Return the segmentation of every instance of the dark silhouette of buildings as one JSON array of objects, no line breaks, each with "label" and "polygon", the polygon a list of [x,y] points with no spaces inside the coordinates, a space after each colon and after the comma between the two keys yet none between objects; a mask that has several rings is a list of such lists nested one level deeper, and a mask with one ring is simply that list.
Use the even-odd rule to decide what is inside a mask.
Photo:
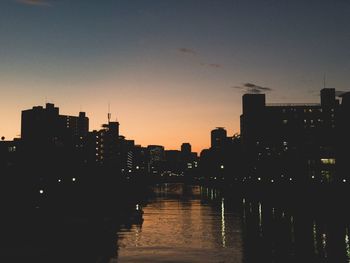
[{"label": "dark silhouette of buildings", "polygon": [[89,161],[92,163],[96,163],[102,165],[112,166],[118,163],[120,153],[120,149],[121,149],[119,141],[119,122],[108,122],[107,124],[103,124],[101,129],[97,131],[97,130],[90,132],[89,137],[89,153],[90,157]]},{"label": "dark silhouette of buildings", "polygon": [[241,140],[240,136],[236,134],[231,137],[227,135],[227,130],[221,127],[215,129],[211,131],[211,139],[212,143],[211,148],[202,150],[200,157],[200,170],[201,177],[213,182],[221,183],[226,181],[230,183],[241,181],[243,177],[244,158],[243,158],[241,146]]},{"label": "dark silhouette of buildings", "polygon": [[63,142],[74,137],[86,137],[89,130],[89,120],[86,116],[85,112],[80,112],[78,116],[68,116],[59,114],[59,108],[50,103],[47,103],[45,109],[41,106],[36,106],[31,109],[22,111],[21,130],[21,139],[27,141],[54,141]]},{"label": "dark silhouette of buildings", "polygon": [[337,162],[340,152],[338,148],[338,139],[340,135],[344,138],[340,128],[345,119],[345,112],[346,100],[341,104],[336,98],[335,89],[321,89],[321,104],[266,104],[265,94],[244,94],[242,100],[243,112],[241,116],[241,133],[243,150],[248,162],[248,180],[267,180],[272,182],[281,181],[299,181],[330,182],[336,180],[345,180],[340,173],[336,174]]},{"label": "dark silhouette of buildings", "polygon": [[180,150],[166,150],[160,145],[151,145],[143,147],[119,134],[119,122],[111,122],[109,112],[107,124],[103,124],[101,129],[89,132],[89,119],[83,111],[77,116],[60,115],[58,107],[48,102],[45,107],[36,106],[31,109],[22,111],[21,130],[21,138],[13,141],[1,140],[0,145],[0,168],[5,169],[12,167],[21,167],[21,169],[31,169],[42,175],[49,170],[64,174],[76,172],[81,168],[106,168],[111,176],[118,176],[129,180],[139,176],[148,175],[159,178],[165,175],[187,176],[223,182],[266,182],[270,183],[345,182],[349,180],[346,174],[350,160],[348,153],[350,146],[348,119],[350,115],[350,93],[344,93],[337,98],[335,89],[321,89],[321,103],[307,104],[290,103],[286,104],[266,104],[266,94],[244,94],[242,100],[241,135],[228,136],[225,128],[218,127],[211,131],[211,147],[202,151],[199,160],[190,143],[183,143]]},{"label": "dark silhouette of buildings", "polygon": [[211,131],[211,148],[223,148],[227,141],[227,131],[222,127],[217,127],[217,128]]},{"label": "dark silhouette of buildings", "polygon": [[22,162],[25,166],[32,167],[53,167],[57,166],[62,167],[80,165],[87,161],[84,154],[86,151],[85,147],[89,128],[89,120],[84,112],[80,112],[78,116],[68,116],[59,114],[59,108],[48,102],[45,108],[41,106],[36,106],[31,109],[22,111],[21,126]]}]

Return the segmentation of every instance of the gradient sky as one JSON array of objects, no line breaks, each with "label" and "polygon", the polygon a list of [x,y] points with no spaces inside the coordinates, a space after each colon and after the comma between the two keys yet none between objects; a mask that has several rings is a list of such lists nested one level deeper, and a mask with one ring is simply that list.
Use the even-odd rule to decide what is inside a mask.
[{"label": "gradient sky", "polygon": [[138,144],[162,144],[168,149],[178,149],[182,142],[190,142],[196,152],[210,145],[210,131],[217,126],[225,126],[230,135],[239,132],[239,116],[241,112],[241,99],[244,89],[237,88],[249,83],[271,89],[267,95],[268,102],[319,102],[319,91],[323,86],[323,75],[327,76],[326,86],[347,91],[350,73],[350,0],[289,1],[273,0],[100,0],[1,0],[0,8],[0,135],[10,139],[20,134],[20,111],[36,105],[44,105],[46,101],[56,103],[62,114],[77,115],[80,110],[86,111],[90,121],[90,129],[97,129],[107,121],[108,102],[111,106],[112,119],[118,119],[121,125],[121,133]]}]

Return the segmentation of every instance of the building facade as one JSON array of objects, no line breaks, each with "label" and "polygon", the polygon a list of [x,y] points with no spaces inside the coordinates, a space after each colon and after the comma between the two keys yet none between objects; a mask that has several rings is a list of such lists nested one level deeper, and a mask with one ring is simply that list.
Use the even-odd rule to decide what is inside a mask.
[{"label": "building facade", "polygon": [[242,99],[243,113],[241,117],[241,133],[243,149],[249,164],[249,179],[253,180],[286,181],[304,181],[329,182],[336,180],[343,180],[340,175],[336,176],[337,164],[339,157],[339,145],[338,141],[340,133],[341,114],[344,102],[336,98],[335,89],[321,89],[321,103],[317,104],[267,104],[265,94],[245,94]]}]

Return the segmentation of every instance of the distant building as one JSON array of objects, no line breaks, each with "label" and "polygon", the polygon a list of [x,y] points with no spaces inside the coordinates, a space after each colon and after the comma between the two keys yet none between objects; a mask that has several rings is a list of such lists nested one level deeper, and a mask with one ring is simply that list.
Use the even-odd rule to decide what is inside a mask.
[{"label": "distant building", "polygon": [[211,131],[211,148],[220,148],[224,146],[224,145],[227,141],[227,131],[222,127],[217,127],[217,128]]},{"label": "distant building", "polygon": [[50,103],[47,103],[45,109],[41,106],[36,106],[31,109],[22,111],[21,124],[21,139],[28,141],[40,141],[45,140],[53,142],[56,141],[64,141],[69,140],[74,137],[86,137],[89,129],[89,120],[86,116],[85,112],[80,112],[78,116],[68,116],[59,114],[59,108]]},{"label": "distant building", "polygon": [[[287,180],[291,181],[295,180],[302,181],[308,179],[321,182],[327,182],[335,180],[335,174],[337,154],[338,119],[341,106],[339,101],[336,97],[334,89],[321,89],[321,104],[299,104],[295,103],[281,104],[266,104],[265,94],[247,94],[243,95],[243,113],[241,116],[241,136],[244,150],[250,163],[250,173],[254,181],[257,173],[261,172],[267,177],[266,180]],[[307,170],[307,175],[302,173]]]},{"label": "distant building", "polygon": [[2,140],[0,142],[0,169],[6,168],[10,168],[17,165],[20,157],[21,143],[20,139],[16,139],[12,141],[8,141]]},{"label": "distant building", "polygon": [[52,165],[65,166],[85,163],[85,145],[88,133],[89,125],[89,120],[84,112],[80,112],[78,116],[74,116],[60,115],[58,107],[51,103],[47,103],[45,108],[41,106],[36,106],[31,109],[22,111],[21,122],[21,138],[23,145],[23,156],[27,156],[24,160],[27,164],[41,167],[46,166],[51,167]]},{"label": "distant building", "polygon": [[148,171],[153,174],[160,174],[164,169],[163,167],[165,159],[164,146],[156,145],[149,145],[147,148],[149,154],[149,158]]},{"label": "distant building", "polygon": [[97,130],[90,132],[89,141],[90,162],[94,163],[95,162],[98,164],[111,166],[119,164],[118,162],[120,159],[119,126],[119,122],[110,122],[107,124],[103,124],[101,129],[97,131]]},{"label": "distant building", "polygon": [[189,143],[182,143],[181,148],[181,153],[185,155],[187,154],[191,154],[192,150],[191,144]]}]

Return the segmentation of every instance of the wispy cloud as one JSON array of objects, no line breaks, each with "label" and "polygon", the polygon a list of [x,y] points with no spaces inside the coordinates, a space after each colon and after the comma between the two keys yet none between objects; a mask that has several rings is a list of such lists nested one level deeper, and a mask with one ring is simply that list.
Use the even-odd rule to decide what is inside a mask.
[{"label": "wispy cloud", "polygon": [[348,92],[346,91],[335,90],[337,91],[335,93],[337,97],[341,97],[346,93]]},{"label": "wispy cloud", "polygon": [[251,83],[247,82],[249,83],[245,83],[239,86],[232,86],[231,88],[243,91],[244,93],[248,93],[259,94],[265,92],[269,92],[273,90],[272,88],[268,87],[266,87],[258,85]]},{"label": "wispy cloud", "polygon": [[183,47],[182,48],[178,48],[177,51],[182,53],[186,55],[192,56],[193,57],[198,61],[201,66],[205,67],[214,68],[218,69],[223,67],[223,65],[218,63],[210,63],[200,62],[200,59],[199,52],[198,52],[194,49]]},{"label": "wispy cloud", "polygon": [[45,0],[17,0],[17,2],[22,4],[36,6],[51,6],[51,3]]},{"label": "wispy cloud", "polygon": [[193,55],[197,55],[197,53],[194,49],[186,48],[182,47],[184,48],[178,48],[178,51],[184,53],[190,54]]},{"label": "wispy cloud", "polygon": [[203,66],[214,68],[222,68],[223,66],[221,64],[213,63],[199,63]]}]

